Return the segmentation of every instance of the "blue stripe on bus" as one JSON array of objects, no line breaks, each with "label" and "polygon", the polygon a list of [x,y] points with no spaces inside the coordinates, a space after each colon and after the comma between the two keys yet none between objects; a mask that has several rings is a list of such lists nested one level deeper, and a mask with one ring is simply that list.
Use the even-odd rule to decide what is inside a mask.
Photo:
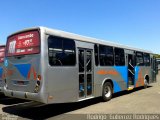
[{"label": "blue stripe on bus", "polygon": [[0,66],[0,77],[1,79],[2,75],[3,70]]},{"label": "blue stripe on bus", "polygon": [[127,66],[114,66],[114,68],[121,76],[126,84],[127,86],[128,80],[128,73],[127,75],[128,71],[127,68],[128,70]]},{"label": "blue stripe on bus", "polygon": [[121,90],[121,88],[118,83],[114,80],[113,79],[114,89],[114,93],[122,91]]},{"label": "blue stripe on bus", "polygon": [[138,79],[139,70],[140,70],[139,66],[136,66],[135,69],[135,83],[134,81],[135,85]]},{"label": "blue stripe on bus", "polygon": [[14,66],[17,68],[21,75],[23,75],[26,79],[28,74],[28,73],[31,67],[31,64],[15,64]]}]

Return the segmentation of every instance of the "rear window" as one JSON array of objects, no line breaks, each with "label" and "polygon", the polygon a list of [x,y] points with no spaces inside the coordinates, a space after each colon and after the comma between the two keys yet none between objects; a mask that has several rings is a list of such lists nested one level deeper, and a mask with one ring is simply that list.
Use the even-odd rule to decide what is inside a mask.
[{"label": "rear window", "polygon": [[4,47],[0,46],[0,62],[1,64],[4,60],[5,51],[5,47],[3,46]]},{"label": "rear window", "polygon": [[40,36],[38,31],[36,30],[34,31],[32,31],[20,33],[12,36],[8,38],[7,43],[6,55],[9,56],[24,55],[35,54],[40,52]]}]

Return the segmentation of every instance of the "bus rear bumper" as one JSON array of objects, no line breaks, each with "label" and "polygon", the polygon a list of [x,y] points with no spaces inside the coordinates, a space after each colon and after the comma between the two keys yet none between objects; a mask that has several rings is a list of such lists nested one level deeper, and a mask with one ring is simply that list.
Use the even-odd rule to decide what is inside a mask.
[{"label": "bus rear bumper", "polygon": [[22,99],[35,101],[47,104],[47,100],[44,99],[44,97],[41,97],[43,96],[39,93],[34,93],[19,91],[15,91],[7,89],[6,88],[5,86],[4,89],[4,94],[9,97],[19,98]]}]

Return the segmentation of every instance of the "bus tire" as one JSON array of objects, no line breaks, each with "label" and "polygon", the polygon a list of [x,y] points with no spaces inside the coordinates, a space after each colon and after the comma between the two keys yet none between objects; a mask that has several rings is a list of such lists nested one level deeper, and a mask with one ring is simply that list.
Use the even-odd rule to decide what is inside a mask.
[{"label": "bus tire", "polygon": [[106,82],[103,84],[102,97],[104,102],[108,101],[112,98],[113,90],[112,84],[110,82]]}]

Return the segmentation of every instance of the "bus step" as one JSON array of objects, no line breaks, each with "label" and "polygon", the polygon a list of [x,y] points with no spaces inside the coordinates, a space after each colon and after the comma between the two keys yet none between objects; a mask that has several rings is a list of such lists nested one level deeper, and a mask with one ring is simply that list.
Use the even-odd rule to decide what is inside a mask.
[{"label": "bus step", "polygon": [[128,92],[129,91],[134,89],[134,86],[129,86],[128,88]]}]

